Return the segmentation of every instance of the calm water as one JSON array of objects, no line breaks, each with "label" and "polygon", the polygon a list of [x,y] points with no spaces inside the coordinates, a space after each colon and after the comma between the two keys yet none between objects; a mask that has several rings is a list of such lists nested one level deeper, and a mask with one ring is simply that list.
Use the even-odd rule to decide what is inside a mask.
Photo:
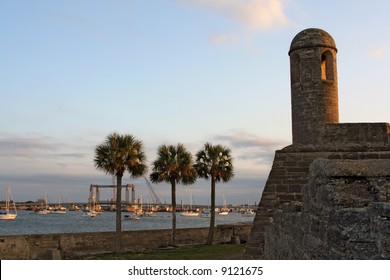
[{"label": "calm water", "polygon": [[[18,211],[17,219],[8,221],[0,221],[0,235],[42,234],[53,233],[97,232],[115,231],[115,212],[103,212],[103,214],[93,218],[83,217],[81,211],[69,211],[65,214],[56,214],[40,215],[34,214],[30,211]],[[139,221],[129,220],[122,220],[122,231],[140,230],[161,229],[171,229],[171,213],[167,212],[159,212],[157,217],[142,217]],[[177,228],[202,227],[209,227],[209,219],[198,217],[183,217],[177,214]],[[244,217],[239,213],[233,212],[226,216],[216,215],[216,225],[220,224],[249,223],[253,221],[253,217]]]}]

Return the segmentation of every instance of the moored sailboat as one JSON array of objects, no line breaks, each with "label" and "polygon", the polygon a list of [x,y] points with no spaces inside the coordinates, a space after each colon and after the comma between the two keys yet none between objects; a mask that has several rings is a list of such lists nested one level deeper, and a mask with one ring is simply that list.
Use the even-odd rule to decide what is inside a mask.
[{"label": "moored sailboat", "polygon": [[200,214],[200,217],[205,218],[211,218],[211,211],[208,209],[203,210]]},{"label": "moored sailboat", "polygon": [[249,208],[247,209],[241,213],[243,215],[241,216],[248,217],[253,217],[257,214],[256,213],[253,209],[249,209]]},{"label": "moored sailboat", "polygon": [[82,216],[85,217],[93,218],[97,216],[98,213],[97,212],[95,208],[96,208],[95,200],[94,196],[91,196],[89,200],[89,206],[87,210],[85,211],[83,211]]},{"label": "moored sailboat", "polygon": [[249,199],[248,201],[248,205],[247,209],[245,209],[241,212],[242,216],[247,217],[254,217],[256,214],[255,210],[251,209],[250,206]]},{"label": "moored sailboat", "polygon": [[40,208],[35,210],[34,213],[40,215],[46,215],[50,213],[50,212],[47,201],[47,197],[46,193],[45,193],[42,204]]},{"label": "moored sailboat", "polygon": [[61,206],[60,199],[59,200],[58,205],[53,209],[54,210],[49,213],[54,214],[65,214],[67,213],[67,209],[66,208]]},{"label": "moored sailboat", "polygon": [[223,196],[223,206],[220,210],[218,214],[221,215],[225,216],[229,214],[229,210],[227,206],[227,202],[226,201],[225,196]]},{"label": "moored sailboat", "polygon": [[[16,206],[14,202],[10,188],[11,187],[8,187],[6,193],[6,201],[5,212],[1,212],[0,215],[0,220],[13,220],[17,217],[17,213]],[[12,198],[13,209],[13,213],[10,212],[10,199]]]},{"label": "moored sailboat", "polygon": [[188,210],[183,212],[182,211],[180,215],[186,217],[195,217],[199,216],[199,213],[192,210],[192,194],[190,194],[190,205]]}]

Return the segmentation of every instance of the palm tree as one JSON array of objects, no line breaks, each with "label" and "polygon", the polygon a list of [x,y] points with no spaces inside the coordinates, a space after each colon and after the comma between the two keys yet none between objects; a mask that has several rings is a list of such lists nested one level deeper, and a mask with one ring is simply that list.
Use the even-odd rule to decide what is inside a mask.
[{"label": "palm tree", "polygon": [[154,183],[166,182],[171,184],[171,192],[172,214],[172,222],[171,245],[176,246],[176,237],[175,239],[176,231],[176,184],[181,184],[188,185],[192,184],[196,181],[197,177],[196,171],[193,167],[193,158],[190,152],[189,153],[182,144],[177,144],[176,146],[172,145],[162,145],[158,148],[157,159],[153,162],[152,167],[153,171],[150,176],[150,180]]},{"label": "palm tree", "polygon": [[132,178],[136,178],[144,175],[147,171],[147,167],[145,163],[146,159],[142,142],[136,139],[131,135],[120,135],[116,133],[112,133],[107,136],[104,143],[97,146],[95,150],[95,156],[94,160],[95,166],[98,170],[101,170],[116,177],[117,186],[116,197],[116,250],[118,253],[121,249],[121,213],[122,207],[121,203],[122,183],[122,177],[127,170]]},{"label": "palm tree", "polygon": [[231,155],[231,151],[229,148],[218,145],[214,146],[210,143],[206,143],[203,148],[196,155],[196,162],[194,166],[197,172],[199,177],[207,180],[211,178],[211,213],[210,224],[207,242],[206,243],[207,245],[211,245],[213,241],[214,234],[215,218],[215,187],[216,183],[221,181],[225,183],[232,179],[234,175],[233,170],[233,160]]}]

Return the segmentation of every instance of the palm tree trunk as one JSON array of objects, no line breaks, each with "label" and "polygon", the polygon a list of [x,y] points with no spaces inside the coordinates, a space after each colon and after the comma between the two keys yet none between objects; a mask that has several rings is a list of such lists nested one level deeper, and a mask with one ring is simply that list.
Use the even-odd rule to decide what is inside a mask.
[{"label": "palm tree trunk", "polygon": [[121,234],[121,195],[122,191],[121,187],[122,183],[122,176],[117,174],[117,185],[116,204],[116,230],[115,243],[116,249],[115,247],[116,252],[120,252],[121,250],[122,245]]},{"label": "palm tree trunk", "polygon": [[171,194],[172,212],[172,227],[171,240],[171,244],[172,246],[176,246],[176,182],[175,180],[171,180]]},{"label": "palm tree trunk", "polygon": [[215,192],[215,180],[214,176],[211,176],[211,214],[209,231],[207,240],[206,245],[212,245],[213,241],[214,234],[215,218],[215,201],[216,197]]}]

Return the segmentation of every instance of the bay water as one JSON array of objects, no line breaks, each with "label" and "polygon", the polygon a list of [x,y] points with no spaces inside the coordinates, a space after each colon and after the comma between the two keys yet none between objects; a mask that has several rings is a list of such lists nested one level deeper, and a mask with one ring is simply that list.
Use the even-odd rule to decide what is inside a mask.
[{"label": "bay water", "polygon": [[[14,220],[0,221],[0,236],[13,235],[43,234],[60,233],[98,232],[104,232],[115,231],[116,226],[115,222],[116,212],[105,212],[93,218],[83,216],[81,211],[69,211],[65,214],[55,214],[39,215],[29,211],[18,211],[18,217]],[[169,212],[158,212],[156,217],[150,217],[144,216],[139,220],[122,220],[122,231],[142,230],[170,229],[172,224],[172,214]],[[196,217],[184,217],[177,213],[177,228],[208,227],[210,222],[210,218],[204,218],[200,216]],[[216,215],[216,225],[227,224],[248,223],[252,223],[254,217],[246,217],[238,212],[232,212],[225,216]],[[122,213],[122,217],[127,213]]]}]

